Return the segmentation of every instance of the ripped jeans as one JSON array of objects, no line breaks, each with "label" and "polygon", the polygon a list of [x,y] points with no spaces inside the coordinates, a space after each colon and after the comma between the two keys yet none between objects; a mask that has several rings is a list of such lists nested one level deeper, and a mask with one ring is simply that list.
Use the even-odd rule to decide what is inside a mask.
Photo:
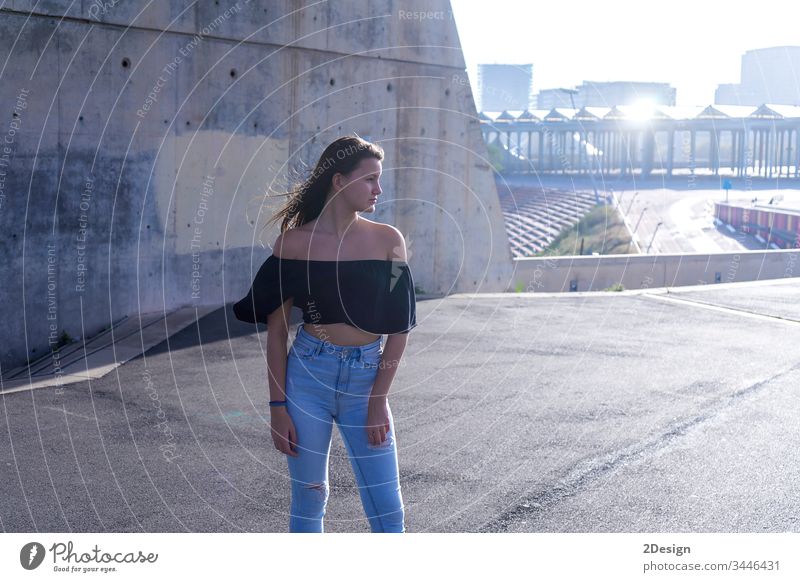
[{"label": "ripped jeans", "polygon": [[382,355],[382,338],[363,346],[342,346],[320,340],[299,326],[288,355],[285,388],[288,412],[296,428],[298,457],[287,455],[289,471],[292,482],[289,532],[321,532],[329,494],[328,465],[333,423],[337,424],[354,472],[362,503],[372,532],[404,532],[404,509],[400,486],[394,425],[390,410],[390,429],[382,445],[370,445],[366,429],[368,401]]}]

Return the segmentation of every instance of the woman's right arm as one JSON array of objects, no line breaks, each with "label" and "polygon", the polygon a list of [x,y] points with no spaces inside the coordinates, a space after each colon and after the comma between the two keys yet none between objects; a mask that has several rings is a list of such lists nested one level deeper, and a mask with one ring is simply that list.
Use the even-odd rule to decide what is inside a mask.
[{"label": "woman's right arm", "polygon": [[[268,380],[270,400],[286,400],[285,385],[287,362],[287,348],[289,320],[293,299],[289,298],[282,306],[274,311],[268,316],[267,347]],[[297,456],[296,447],[297,438],[294,426],[286,406],[270,407],[272,436],[275,446],[281,453]]]},{"label": "woman's right arm", "polygon": [[[291,310],[294,298],[290,297],[281,306],[267,316],[267,346],[268,386],[271,400],[286,400],[285,387],[287,360],[287,347]],[[272,437],[276,448],[281,452],[288,455],[298,456],[296,449],[297,437],[294,425],[289,414],[286,406],[270,407]],[[275,256],[282,256],[283,234],[279,235],[273,248]]]}]

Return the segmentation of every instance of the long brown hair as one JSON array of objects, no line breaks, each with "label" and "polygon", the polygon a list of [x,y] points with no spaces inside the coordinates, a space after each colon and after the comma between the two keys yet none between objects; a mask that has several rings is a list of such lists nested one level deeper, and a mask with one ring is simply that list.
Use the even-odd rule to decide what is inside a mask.
[{"label": "long brown hair", "polygon": [[384,157],[384,151],[380,146],[355,135],[339,137],[325,148],[313,170],[307,178],[294,186],[287,194],[289,201],[267,221],[267,225],[281,221],[281,233],[291,228],[300,226],[318,217],[324,206],[334,174],[339,173],[346,175],[353,171],[362,159],[373,157],[381,161]]}]

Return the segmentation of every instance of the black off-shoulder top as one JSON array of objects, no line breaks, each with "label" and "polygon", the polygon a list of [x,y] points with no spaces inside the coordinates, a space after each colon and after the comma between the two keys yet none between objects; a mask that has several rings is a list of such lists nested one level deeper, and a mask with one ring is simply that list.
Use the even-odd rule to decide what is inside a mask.
[{"label": "black off-shoulder top", "polygon": [[235,317],[244,322],[267,324],[267,317],[291,297],[294,305],[303,310],[303,322],[311,324],[345,323],[374,334],[390,334],[405,333],[416,327],[416,299],[413,279],[408,262],[377,259],[326,261],[281,258],[271,254],[261,266],[247,295],[233,305]]}]

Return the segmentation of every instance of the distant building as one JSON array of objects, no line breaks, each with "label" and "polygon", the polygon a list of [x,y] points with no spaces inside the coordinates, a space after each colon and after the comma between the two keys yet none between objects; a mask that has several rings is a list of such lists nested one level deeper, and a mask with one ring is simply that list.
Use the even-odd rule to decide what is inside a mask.
[{"label": "distant building", "polygon": [[714,103],[718,105],[742,105],[753,104],[759,102],[760,94],[746,89],[742,84],[719,84],[715,94]]},{"label": "distant building", "polygon": [[557,88],[540,90],[536,99],[536,108],[542,110],[549,110],[555,108],[572,108],[573,101],[577,92],[575,89]]},{"label": "distant building", "polygon": [[544,89],[539,92],[536,99],[538,109],[597,107],[612,107],[622,105],[634,105],[642,101],[649,101],[655,105],[675,106],[676,100],[676,90],[666,83],[630,82],[621,81],[607,82],[597,82],[585,81],[575,89],[562,88]]},{"label": "distant building", "polygon": [[521,110],[529,109],[532,101],[532,64],[515,65],[503,64],[478,64],[478,94],[480,101],[479,110],[486,111]]},{"label": "distant building", "polygon": [[722,105],[746,105],[757,106],[765,103],[785,105],[800,105],[800,82],[797,75],[800,70],[800,46],[781,46],[747,51],[741,58],[741,84],[720,84],[715,95],[715,103]]},{"label": "distant building", "polygon": [[668,83],[630,82],[623,81],[601,82],[584,81],[582,85],[578,86],[575,101],[575,107],[611,107],[621,105],[632,105],[642,101],[649,101],[656,105],[674,106],[676,102],[676,89],[671,87]]}]

